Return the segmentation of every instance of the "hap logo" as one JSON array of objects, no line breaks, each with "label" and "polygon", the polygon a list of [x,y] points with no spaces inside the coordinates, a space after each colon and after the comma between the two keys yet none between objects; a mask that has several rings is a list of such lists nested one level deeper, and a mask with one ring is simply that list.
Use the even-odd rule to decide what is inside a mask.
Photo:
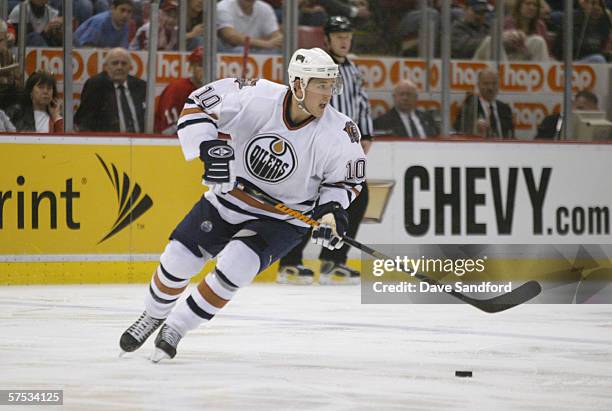
[{"label": "hap logo", "polygon": [[102,158],[97,153],[96,156],[100,162],[115,190],[119,205],[116,219],[110,230],[98,243],[98,245],[127,227],[152,207],[153,202],[149,195],[143,193],[138,183],[135,183],[133,187],[129,177],[124,171],[121,176],[115,165],[111,163],[111,168],[109,168]]},{"label": "hap logo", "polygon": [[294,148],[288,141],[277,135],[265,135],[261,136],[257,136],[249,142],[245,151],[245,164],[248,172],[254,177],[265,182],[274,184],[282,182],[292,175],[297,167],[297,159]]}]

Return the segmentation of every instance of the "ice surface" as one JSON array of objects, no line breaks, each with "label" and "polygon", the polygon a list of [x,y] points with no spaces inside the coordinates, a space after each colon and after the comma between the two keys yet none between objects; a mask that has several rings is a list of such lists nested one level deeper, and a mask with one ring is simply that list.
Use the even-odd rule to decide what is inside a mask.
[{"label": "ice surface", "polygon": [[[64,406],[14,407],[18,410],[188,410],[220,409],[273,410],[305,409],[316,410],[425,410],[436,409],[515,410],[612,410],[612,305],[525,305],[500,314],[484,314],[466,305],[360,305],[360,287],[346,287],[255,285],[245,288],[211,323],[187,335],[180,343],[176,359],[156,365],[147,360],[153,350],[152,337],[140,350],[125,358],[119,358],[118,338],[124,330],[141,312],[146,285],[132,285],[0,287],[0,317],[3,331],[0,340],[0,389],[64,389]],[[455,370],[473,370],[473,378],[455,378]]]}]

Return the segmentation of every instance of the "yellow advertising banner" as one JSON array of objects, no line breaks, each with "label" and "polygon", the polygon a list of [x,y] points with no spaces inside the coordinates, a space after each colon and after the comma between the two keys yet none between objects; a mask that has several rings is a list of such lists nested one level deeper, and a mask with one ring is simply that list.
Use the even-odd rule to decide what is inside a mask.
[{"label": "yellow advertising banner", "polygon": [[186,162],[176,140],[156,139],[59,138],[54,136],[34,142],[33,138],[17,138],[11,143],[0,144],[0,162],[2,169],[0,176],[0,255],[96,254],[160,254],[173,228],[207,189],[199,183],[203,165],[198,161]]}]

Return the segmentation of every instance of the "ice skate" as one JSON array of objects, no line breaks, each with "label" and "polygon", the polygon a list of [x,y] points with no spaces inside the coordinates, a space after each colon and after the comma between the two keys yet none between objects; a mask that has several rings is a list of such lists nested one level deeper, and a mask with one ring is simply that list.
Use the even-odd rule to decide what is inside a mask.
[{"label": "ice skate", "polygon": [[322,285],[354,285],[360,283],[360,272],[349,267],[343,264],[339,264],[332,261],[323,261],[321,265],[321,270],[319,282]]},{"label": "ice skate", "polygon": [[151,362],[157,363],[162,360],[175,358],[176,352],[176,348],[182,336],[177,330],[167,325],[163,325],[158,334],[155,340],[155,350],[151,358]]},{"label": "ice skate", "polygon": [[123,356],[125,353],[134,351],[141,347],[147,339],[164,321],[164,319],[156,319],[149,316],[145,310],[141,315],[122,335],[119,343],[121,350],[120,356]]},{"label": "ice skate", "polygon": [[314,272],[302,265],[290,266],[288,265],[280,267],[277,276],[277,283],[280,284],[307,285],[313,284]]}]

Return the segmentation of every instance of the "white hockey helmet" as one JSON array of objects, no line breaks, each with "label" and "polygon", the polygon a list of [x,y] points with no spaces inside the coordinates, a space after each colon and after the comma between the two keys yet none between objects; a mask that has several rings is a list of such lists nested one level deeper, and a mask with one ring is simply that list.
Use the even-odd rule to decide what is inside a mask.
[{"label": "white hockey helmet", "polygon": [[305,90],[311,78],[332,79],[336,80],[333,89],[334,94],[342,94],[342,79],[339,72],[339,67],[333,60],[330,55],[320,48],[313,48],[311,49],[299,49],[294,52],[292,56],[288,67],[288,71],[291,90],[295,94],[295,82],[296,78],[300,79],[302,89]]}]

